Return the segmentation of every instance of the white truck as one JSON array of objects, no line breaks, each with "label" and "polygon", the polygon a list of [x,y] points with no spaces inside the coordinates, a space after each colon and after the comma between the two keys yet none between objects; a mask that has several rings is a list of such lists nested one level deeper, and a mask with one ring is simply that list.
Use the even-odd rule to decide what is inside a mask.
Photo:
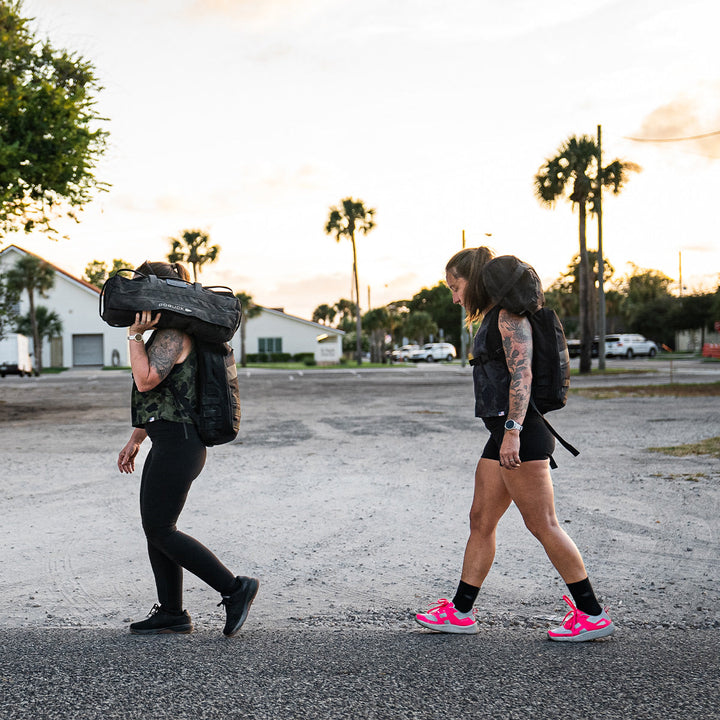
[{"label": "white truck", "polygon": [[10,334],[0,341],[0,377],[4,378],[7,374],[15,374],[21,376],[27,375],[29,376],[33,373],[33,369],[29,353],[29,346],[28,339],[25,335],[19,334]]}]

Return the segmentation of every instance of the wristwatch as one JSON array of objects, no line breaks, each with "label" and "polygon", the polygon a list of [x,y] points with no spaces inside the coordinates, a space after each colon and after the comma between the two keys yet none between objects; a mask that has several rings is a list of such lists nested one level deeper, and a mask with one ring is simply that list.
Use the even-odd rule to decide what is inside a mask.
[{"label": "wristwatch", "polygon": [[507,420],[504,425],[505,429],[508,430],[515,430],[522,431],[523,427],[522,425],[518,423],[513,420]]},{"label": "wristwatch", "polygon": [[127,339],[131,341],[135,341],[139,343],[143,342],[143,335],[139,333],[132,335],[128,335]]}]

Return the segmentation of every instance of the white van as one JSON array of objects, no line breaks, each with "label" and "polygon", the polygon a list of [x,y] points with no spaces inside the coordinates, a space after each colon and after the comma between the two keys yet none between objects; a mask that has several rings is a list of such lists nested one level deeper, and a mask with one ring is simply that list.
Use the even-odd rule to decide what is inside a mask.
[{"label": "white van", "polygon": [[0,377],[4,378],[7,374],[15,374],[20,376],[29,375],[33,373],[32,365],[29,353],[29,346],[28,339],[25,335],[19,334],[11,334],[0,341]]}]

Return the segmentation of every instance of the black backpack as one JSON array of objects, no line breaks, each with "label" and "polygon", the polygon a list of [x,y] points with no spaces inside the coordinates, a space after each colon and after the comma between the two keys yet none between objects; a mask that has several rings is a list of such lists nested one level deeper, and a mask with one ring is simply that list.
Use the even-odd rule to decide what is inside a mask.
[{"label": "black backpack", "polygon": [[[483,281],[493,301],[496,305],[516,314],[527,316],[531,326],[533,339],[532,380],[530,404],[541,417],[551,433],[568,451],[577,456],[580,452],[561,437],[544,417],[544,413],[560,409],[566,405],[570,382],[570,362],[566,339],[562,325],[554,310],[544,307],[544,296],[539,277],[532,267],[513,256],[499,256],[488,262],[483,269]],[[500,331],[495,320],[488,329],[488,355],[497,357],[504,356]],[[556,466],[551,457],[551,467]]]},{"label": "black backpack", "polygon": [[216,343],[203,341],[196,338],[195,343],[198,365],[196,384],[196,409],[189,408],[184,404],[174,388],[172,388],[176,401],[190,416],[197,429],[199,437],[206,446],[213,446],[230,442],[236,438],[239,430],[241,415],[239,386],[234,352],[228,343]]}]

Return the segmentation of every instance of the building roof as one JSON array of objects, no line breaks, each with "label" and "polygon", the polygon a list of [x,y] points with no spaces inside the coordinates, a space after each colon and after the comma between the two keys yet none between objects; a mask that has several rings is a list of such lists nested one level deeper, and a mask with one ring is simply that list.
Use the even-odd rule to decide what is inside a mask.
[{"label": "building roof", "polygon": [[288,314],[281,310],[273,309],[261,306],[257,306],[264,312],[277,317],[284,318],[304,324],[312,327],[319,331],[329,334],[333,334],[341,336],[346,335],[345,331],[301,318]]},{"label": "building roof", "polygon": [[82,278],[78,278],[59,267],[39,256],[18,246],[12,244],[7,247],[0,250],[0,256],[4,255],[10,251],[14,251],[23,255],[36,257],[43,262],[52,267],[54,271],[72,282],[77,284],[88,290],[90,290],[97,294],[101,294],[98,288]]}]

